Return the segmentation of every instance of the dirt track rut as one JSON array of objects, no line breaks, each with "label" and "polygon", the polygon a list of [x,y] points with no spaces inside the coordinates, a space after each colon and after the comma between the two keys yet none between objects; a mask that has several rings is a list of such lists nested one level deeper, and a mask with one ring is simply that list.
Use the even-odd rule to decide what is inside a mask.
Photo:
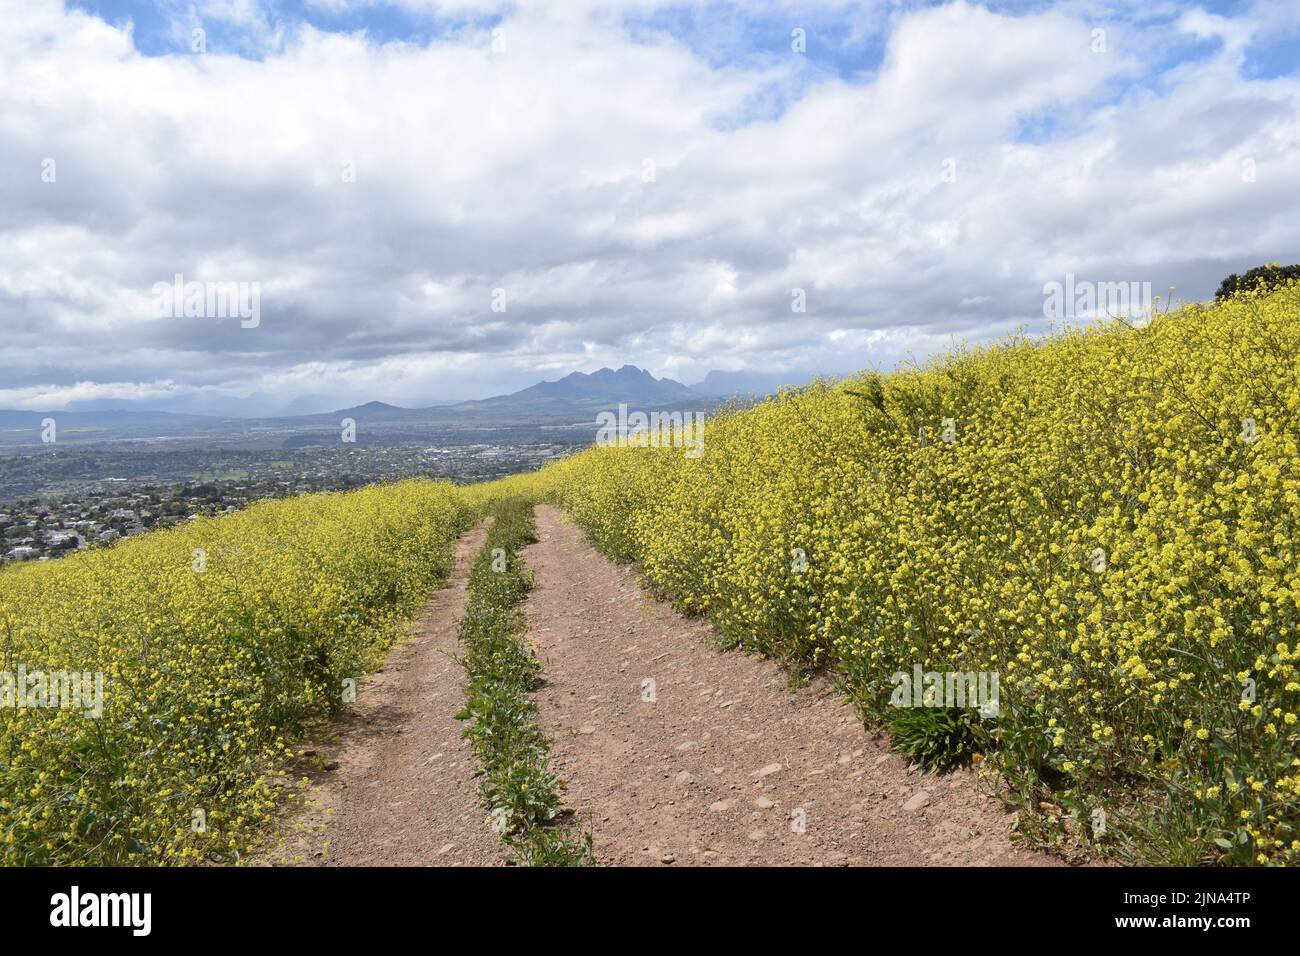
[{"label": "dirt track rut", "polygon": [[459,736],[464,726],[453,717],[463,706],[464,672],[458,662],[457,624],[465,607],[468,570],[487,533],[482,527],[464,535],[457,544],[456,561],[450,582],[435,594],[412,628],[412,635],[393,650],[383,669],[360,684],[354,709],[331,728],[338,740],[323,749],[338,766],[312,775],[308,810],[299,820],[305,829],[284,847],[267,851],[265,862],[333,866],[500,865],[508,853],[487,825],[472,775],[477,765],[467,742]]}]

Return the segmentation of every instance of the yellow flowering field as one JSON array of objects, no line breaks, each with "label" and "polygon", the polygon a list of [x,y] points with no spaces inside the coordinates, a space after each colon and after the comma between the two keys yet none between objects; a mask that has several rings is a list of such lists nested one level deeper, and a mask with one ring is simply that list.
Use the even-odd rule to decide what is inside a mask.
[{"label": "yellow flowering field", "polygon": [[6,864],[152,864],[234,859],[253,842],[275,809],[292,740],[306,723],[342,707],[356,679],[373,669],[406,620],[450,572],[453,540],[468,524],[470,513],[461,494],[446,483],[411,481],[341,494],[319,494],[254,505],[239,513],[193,521],[49,564],[19,566],[0,572],[0,641],[6,674],[97,674],[103,683],[97,716],[85,703],[70,708],[52,691],[46,705],[26,706],[11,698],[0,711],[0,856]]},{"label": "yellow flowering field", "polygon": [[102,675],[98,716],[81,706],[0,706],[0,845],[5,863],[179,863],[235,859],[255,842],[278,805],[293,741],[307,723],[342,707],[349,683],[375,667],[400,627],[450,570],[451,542],[492,499],[517,495],[560,502],[607,554],[638,564],[654,589],[711,620],[724,639],[802,670],[826,669],[873,722],[887,722],[898,672],[996,673],[1001,688],[997,717],[976,722],[986,756],[1025,808],[1061,807],[1098,846],[1140,861],[1286,864],[1300,859],[1300,678],[1297,673],[1300,572],[1294,545],[1300,506],[1300,285],[1272,293],[1180,308],[1137,328],[1113,322],[951,355],[926,366],[813,385],[709,420],[702,456],[688,457],[681,447],[594,448],[532,474],[463,489],[422,481],[261,504],[46,564],[0,570],[0,678],[21,671]]},{"label": "yellow flowering field", "polygon": [[1001,678],[1000,715],[985,724],[988,754],[1029,808],[1046,799],[1070,814],[1098,844],[1153,862],[1289,863],[1300,859],[1299,676],[1300,573],[1295,548],[1300,498],[1300,286],[1267,295],[1249,295],[1215,306],[1190,305],[1158,316],[1140,328],[1112,322],[948,356],[927,366],[815,385],[709,421],[704,454],[692,460],[678,448],[596,448],[499,487],[558,499],[608,554],[639,563],[650,584],[691,611],[707,614],[727,640],[803,668],[827,666],[870,718],[885,715],[895,672],[993,672]]}]

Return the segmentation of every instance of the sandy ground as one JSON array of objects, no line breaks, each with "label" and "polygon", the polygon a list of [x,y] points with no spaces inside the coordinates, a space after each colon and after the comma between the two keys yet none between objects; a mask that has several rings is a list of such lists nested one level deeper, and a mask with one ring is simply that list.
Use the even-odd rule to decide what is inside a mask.
[{"label": "sandy ground", "polygon": [[272,847],[254,862],[330,866],[375,865],[398,866],[503,865],[508,853],[486,822],[472,775],[477,765],[467,742],[459,738],[463,725],[453,717],[462,708],[464,671],[457,661],[457,623],[465,607],[467,575],[473,557],[483,543],[487,531],[483,527],[465,534],[457,544],[455,569],[448,585],[436,593],[412,629],[412,635],[393,650],[383,670],[359,684],[356,704],[344,718],[334,723],[319,749],[327,770],[312,774],[307,810],[295,820],[305,829],[291,833],[283,847]]},{"label": "sandy ground", "polygon": [[878,738],[871,736],[822,682],[792,691],[778,666],[737,652],[721,653],[710,646],[710,627],[647,595],[633,569],[615,565],[590,547],[582,533],[554,508],[538,508],[538,542],[523,551],[538,580],[526,606],[532,640],[547,683],[537,694],[541,722],[552,742],[555,767],[567,784],[566,803],[593,833],[597,861],[616,865],[1060,865],[1056,859],[1022,849],[1010,841],[1010,817],[969,771],[940,777],[914,772]]}]

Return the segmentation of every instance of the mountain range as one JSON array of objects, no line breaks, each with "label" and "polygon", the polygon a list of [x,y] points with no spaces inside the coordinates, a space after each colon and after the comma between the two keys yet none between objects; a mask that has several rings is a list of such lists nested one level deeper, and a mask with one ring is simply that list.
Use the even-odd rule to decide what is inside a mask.
[{"label": "mountain range", "polygon": [[[411,408],[375,401],[327,412],[254,416],[197,414],[187,411],[159,409],[132,402],[83,403],[62,411],[35,411],[0,409],[0,444],[31,445],[47,417],[56,420],[59,440],[108,441],[117,439],[212,438],[222,436],[336,429],[342,418],[352,418],[360,425],[400,428],[459,429],[506,425],[566,426],[594,421],[596,414],[624,403],[638,410],[707,410],[734,396],[748,397],[774,391],[784,384],[803,384],[810,375],[763,373],[711,372],[693,387],[668,378],[658,378],[631,364],[617,369],[603,368],[592,373],[574,372],[554,381],[544,381],[515,392],[483,399]],[[251,404],[257,396],[242,400]]]}]

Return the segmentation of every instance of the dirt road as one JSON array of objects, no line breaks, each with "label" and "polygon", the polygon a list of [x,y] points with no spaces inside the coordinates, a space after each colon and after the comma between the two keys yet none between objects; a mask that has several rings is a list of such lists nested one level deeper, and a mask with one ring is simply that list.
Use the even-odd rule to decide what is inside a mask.
[{"label": "dirt road", "polygon": [[[941,777],[916,773],[868,732],[822,681],[792,691],[778,666],[740,653],[715,651],[708,623],[687,617],[645,593],[634,570],[611,563],[555,508],[537,508],[539,542],[522,551],[538,580],[526,603],[530,640],[543,665],[544,686],[536,693],[540,722],[552,742],[553,764],[566,783],[565,802],[593,832],[597,861],[609,865],[1060,865],[1055,859],[1012,844],[1010,817],[969,771]],[[456,625],[464,609],[468,566],[486,536],[481,528],[461,538],[451,582],[439,592],[382,671],[360,686],[356,706],[319,748],[327,769],[313,774],[309,809],[290,838],[255,862],[309,865],[501,865],[509,855],[486,823],[473,776],[476,764],[454,715],[463,704]]]}]

